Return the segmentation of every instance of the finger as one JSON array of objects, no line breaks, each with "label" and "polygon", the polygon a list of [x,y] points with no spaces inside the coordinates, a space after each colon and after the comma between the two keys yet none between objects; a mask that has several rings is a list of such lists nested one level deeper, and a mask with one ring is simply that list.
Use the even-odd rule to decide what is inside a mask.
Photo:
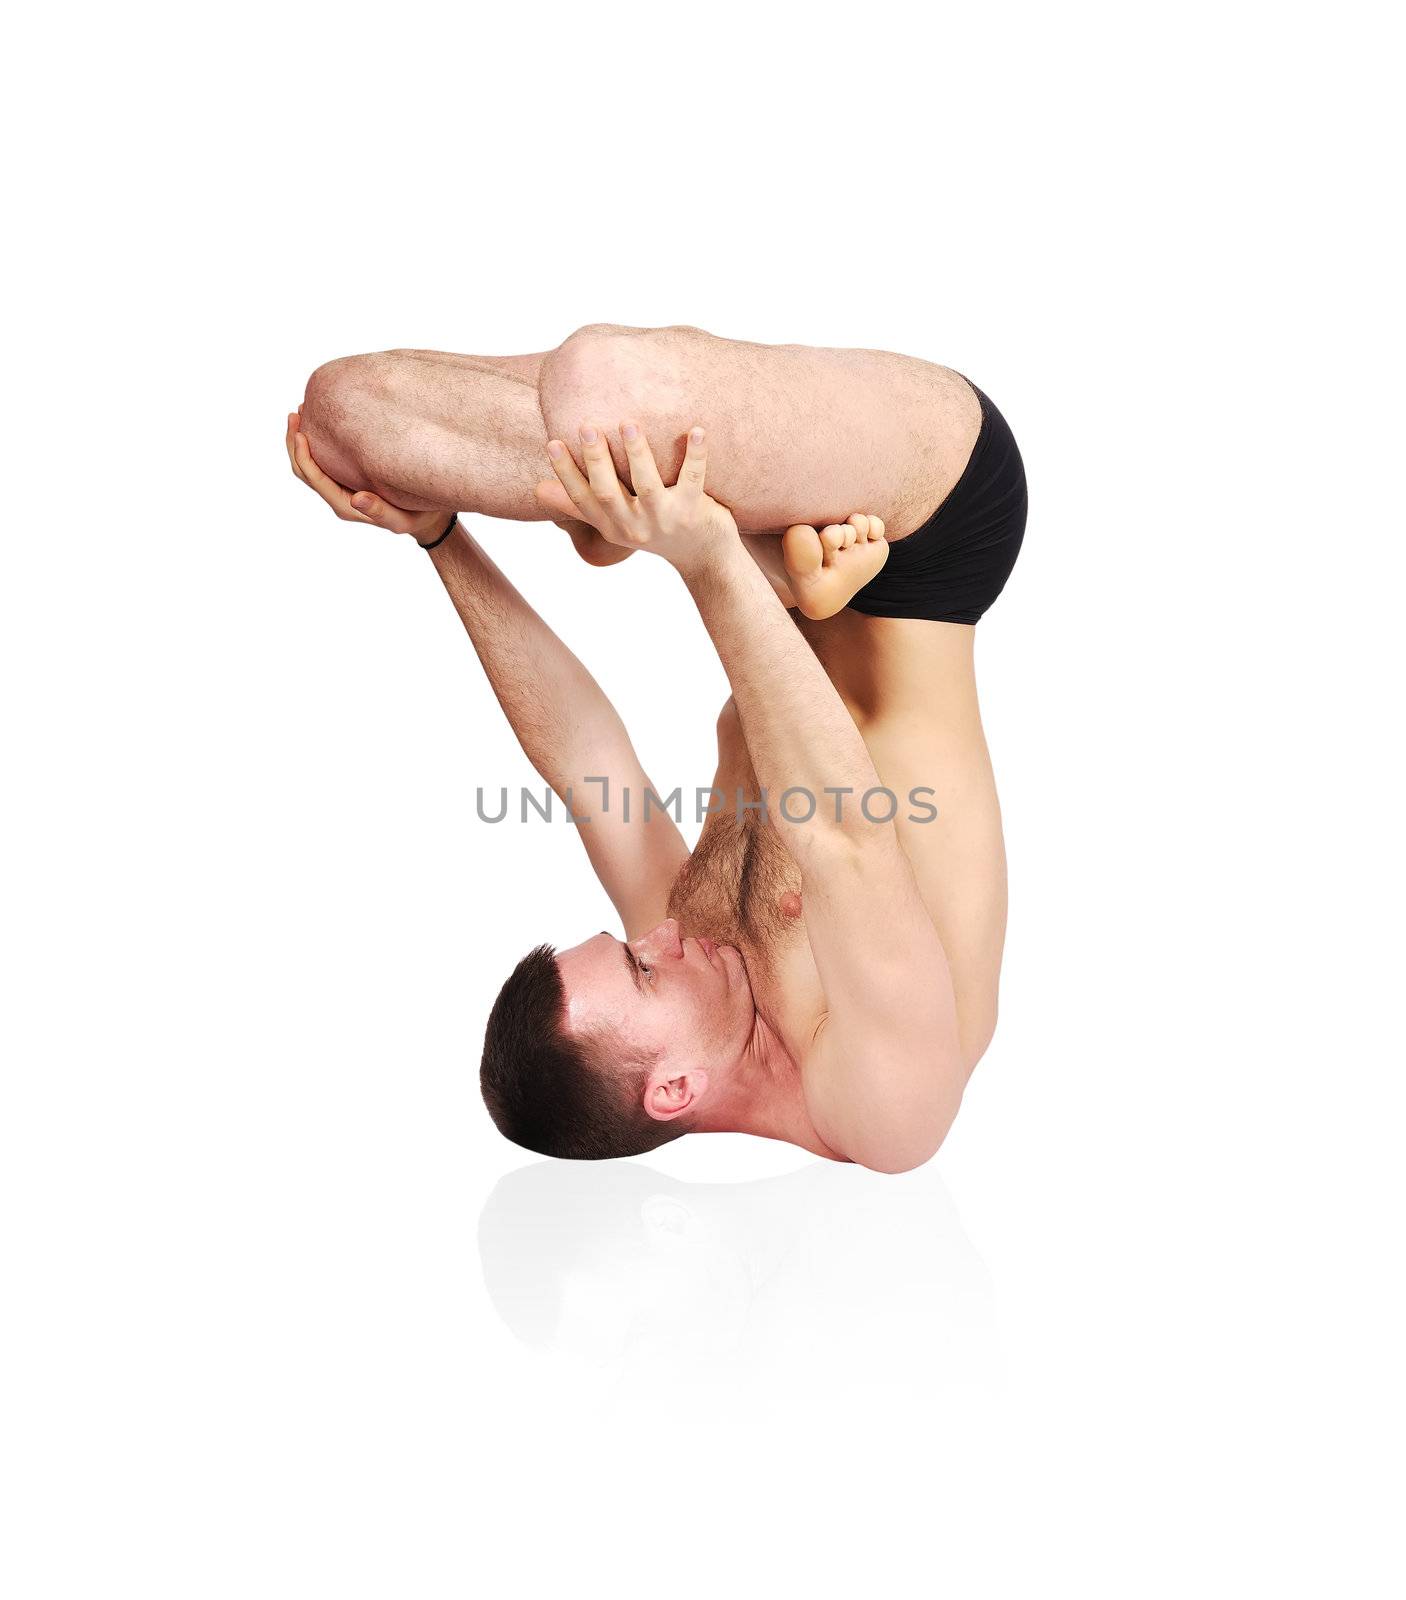
[{"label": "finger", "polygon": [[374,496],[357,494],[349,496],[348,505],[350,510],[369,521],[380,525],[381,519],[378,513],[378,509],[383,503],[378,501]]},{"label": "finger", "polygon": [[551,465],[556,474],[562,490],[571,503],[572,509],[592,524],[601,514],[590,485],[583,476],[571,454],[560,440],[553,439],[548,442],[547,450]]},{"label": "finger", "polygon": [[685,457],[675,487],[683,487],[690,496],[702,495],[705,480],[707,451],[705,430],[700,426],[694,426],[689,432]]},{"label": "finger", "polygon": [[405,533],[413,531],[414,525],[421,520],[421,514],[407,512],[402,508],[393,506],[368,491],[360,491],[351,496],[349,502],[351,509],[378,526],[395,533]]},{"label": "finger", "polygon": [[368,521],[351,507],[349,491],[322,472],[313,458],[305,435],[300,432],[295,436],[295,450],[304,481],[320,495],[339,517],[345,520]]},{"label": "finger", "polygon": [[628,422],[622,425],[621,434],[625,452],[629,462],[631,478],[637,498],[644,499],[663,493],[664,487],[652,450],[644,433],[635,423]]},{"label": "finger", "polygon": [[286,443],[290,461],[294,475],[307,485],[308,481],[301,464],[297,446],[297,442],[300,436],[300,428],[295,414],[293,424],[286,437]]},{"label": "finger", "polygon": [[337,503],[337,495],[332,491],[340,491],[343,501],[347,498],[345,491],[322,471],[314,459],[306,436],[299,431],[294,437],[295,459],[298,471],[306,483],[330,503]]},{"label": "finger", "polygon": [[568,520],[577,520],[577,509],[560,483],[554,480],[538,482],[534,489],[534,495],[539,504],[543,506],[554,520],[561,518]]},{"label": "finger", "polygon": [[298,421],[297,412],[288,413],[285,440],[286,448],[289,460],[295,474],[299,474],[294,451],[294,436],[298,429]]},{"label": "finger", "polygon": [[582,453],[591,489],[598,504],[612,516],[619,516],[624,511],[624,497],[610,450],[602,434],[593,425],[585,424],[580,431]]}]

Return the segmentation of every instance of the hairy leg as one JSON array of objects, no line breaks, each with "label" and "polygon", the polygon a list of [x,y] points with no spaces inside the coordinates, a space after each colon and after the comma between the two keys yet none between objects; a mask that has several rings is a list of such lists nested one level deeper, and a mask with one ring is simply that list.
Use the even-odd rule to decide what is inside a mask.
[{"label": "hairy leg", "polygon": [[882,516],[891,538],[900,538],[921,524],[956,481],[976,436],[980,410],[969,387],[944,367],[893,352],[752,343],[722,339],[688,326],[646,330],[596,324],[577,331],[555,350],[534,356],[490,358],[408,350],[345,358],[318,369],[309,381],[302,422],[314,455],[330,474],[353,489],[366,487],[409,509],[438,505],[523,521],[552,517],[532,491],[546,477],[545,441],[558,436],[576,450],[579,426],[589,420],[606,431],[623,480],[629,472],[614,426],[628,415],[643,427],[666,481],[672,481],[682,463],[686,431],[696,421],[710,430],[710,489],[747,529],[778,532],[794,523],[841,523],[857,510]]},{"label": "hairy leg", "polygon": [[496,358],[417,350],[396,350],[337,359],[317,369],[309,379],[300,418],[314,457],[327,474],[352,490],[368,489],[407,509],[447,508],[516,520],[544,520],[550,515],[532,493],[546,466],[546,434],[537,393],[540,371],[550,352]]},{"label": "hairy leg", "polygon": [[682,463],[688,426],[700,422],[709,432],[709,489],[748,530],[778,532],[795,523],[835,524],[860,511],[882,517],[890,538],[901,538],[922,524],[954,484],[971,452],[980,424],[979,404],[967,383],[947,369],[911,356],[884,351],[754,343],[724,339],[690,327],[634,330],[596,326],[578,330],[544,362],[540,375],[541,410],[549,433],[576,451],[579,426],[590,421],[604,431],[624,482],[629,470],[615,425],[630,416],[645,430],[665,481],[672,483]]}]

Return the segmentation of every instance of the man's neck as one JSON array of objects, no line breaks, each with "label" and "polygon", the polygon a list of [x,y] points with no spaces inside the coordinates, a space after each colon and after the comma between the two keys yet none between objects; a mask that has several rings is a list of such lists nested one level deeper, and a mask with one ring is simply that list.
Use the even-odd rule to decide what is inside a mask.
[{"label": "man's neck", "polygon": [[822,1156],[834,1156],[817,1135],[806,1109],[799,1066],[776,1032],[759,1011],[755,1015],[752,1033],[739,1061],[722,1086],[716,1101],[706,1107],[694,1129],[699,1132],[742,1132],[792,1143]]}]

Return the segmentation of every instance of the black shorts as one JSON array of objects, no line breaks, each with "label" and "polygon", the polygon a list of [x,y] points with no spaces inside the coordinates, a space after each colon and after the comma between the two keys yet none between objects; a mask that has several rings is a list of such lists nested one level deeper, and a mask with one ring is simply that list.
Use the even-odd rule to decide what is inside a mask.
[{"label": "black shorts", "polygon": [[1013,568],[1022,543],[1027,515],[1027,488],[1022,460],[1012,432],[993,403],[972,383],[982,409],[979,435],[963,472],[947,497],[920,528],[891,544],[885,567],[849,601],[849,608],[868,615],[975,624],[1001,592]]}]

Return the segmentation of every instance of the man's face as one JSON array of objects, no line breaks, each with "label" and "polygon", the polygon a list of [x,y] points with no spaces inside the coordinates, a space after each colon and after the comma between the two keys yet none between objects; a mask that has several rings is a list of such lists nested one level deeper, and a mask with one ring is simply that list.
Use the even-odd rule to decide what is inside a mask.
[{"label": "man's face", "polygon": [[685,1070],[728,1068],[739,1057],[750,1036],[756,1013],[743,959],[734,947],[692,937],[680,939],[677,922],[670,918],[640,938],[626,942],[603,932],[556,956],[567,997],[567,1028],[575,1036],[608,1027],[640,1053],[659,1056]]}]

